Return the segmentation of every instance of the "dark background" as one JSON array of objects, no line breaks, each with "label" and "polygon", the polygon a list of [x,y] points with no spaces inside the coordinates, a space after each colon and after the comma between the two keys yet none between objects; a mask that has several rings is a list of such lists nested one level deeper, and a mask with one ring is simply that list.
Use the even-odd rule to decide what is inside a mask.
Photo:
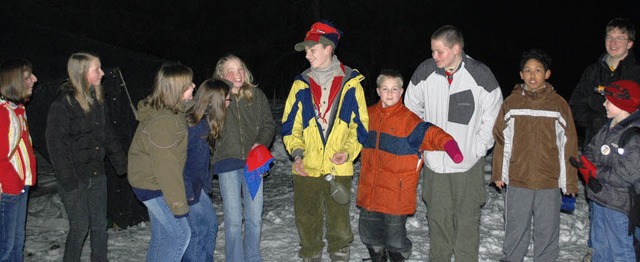
[{"label": "dark background", "polygon": [[567,100],[583,69],[604,52],[604,27],[613,17],[629,17],[638,26],[640,15],[637,1],[498,1],[383,1],[379,0],[307,1],[282,0],[262,1],[241,1],[191,0],[180,1],[168,0],[145,1],[141,0],[13,0],[0,3],[3,28],[0,37],[0,57],[23,56],[31,60],[41,83],[66,77],[66,60],[72,52],[90,51],[100,56],[104,67],[120,67],[136,101],[148,93],[153,75],[162,60],[176,60],[191,67],[196,73],[196,85],[212,74],[216,61],[226,53],[233,53],[245,60],[259,85],[270,98],[285,98],[294,76],[309,66],[302,52],[294,52],[293,46],[302,39],[312,23],[323,18],[333,22],[344,33],[336,52],[341,61],[364,74],[368,103],[376,102],[375,78],[383,67],[400,70],[407,83],[418,64],[430,57],[430,34],[445,23],[457,26],[464,34],[467,54],[489,66],[497,78],[506,97],[519,80],[519,54],[530,48],[540,48],[550,53],[554,59],[550,81]]}]

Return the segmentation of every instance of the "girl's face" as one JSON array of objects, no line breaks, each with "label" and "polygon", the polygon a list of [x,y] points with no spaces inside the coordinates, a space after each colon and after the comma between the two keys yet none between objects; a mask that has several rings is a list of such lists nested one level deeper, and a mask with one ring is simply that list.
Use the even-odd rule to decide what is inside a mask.
[{"label": "girl's face", "polygon": [[193,93],[195,88],[195,84],[192,82],[189,87],[183,94],[183,100],[191,100],[193,97]]},{"label": "girl's face", "polygon": [[23,74],[23,76],[24,86],[27,97],[30,97],[32,94],[34,84],[37,82],[37,78],[33,73],[28,71],[24,71]]},{"label": "girl's face", "polygon": [[101,68],[101,64],[99,59],[95,59],[91,61],[89,69],[87,72],[87,79],[89,84],[93,86],[97,86],[101,84],[101,80],[104,75],[104,73]]},{"label": "girl's face", "polygon": [[225,79],[233,83],[233,88],[239,88],[244,85],[245,77],[245,70],[240,60],[236,59],[230,59],[224,63],[223,68],[223,72]]}]

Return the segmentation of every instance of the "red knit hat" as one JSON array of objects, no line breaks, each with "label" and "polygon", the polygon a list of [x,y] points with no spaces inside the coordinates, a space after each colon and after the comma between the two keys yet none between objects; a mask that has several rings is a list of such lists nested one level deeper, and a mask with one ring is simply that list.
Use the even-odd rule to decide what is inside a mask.
[{"label": "red knit hat", "polygon": [[336,47],[337,49],[338,42],[342,34],[334,25],[327,21],[323,21],[317,22],[312,25],[310,30],[306,34],[304,41],[297,44],[294,47],[296,51],[301,51],[305,50],[305,47],[311,47],[319,43],[320,43],[326,46],[331,45],[335,51]]},{"label": "red knit hat", "polygon": [[612,82],[604,87],[603,94],[609,102],[613,103],[617,107],[621,109],[630,113],[634,112],[640,108],[640,85],[634,81],[628,80],[620,80]]},{"label": "red knit hat", "polygon": [[261,182],[262,175],[270,170],[270,165],[274,159],[271,153],[267,147],[263,145],[259,145],[254,148],[248,152],[245,168],[245,177],[252,199],[254,199],[257,192],[260,186]]}]

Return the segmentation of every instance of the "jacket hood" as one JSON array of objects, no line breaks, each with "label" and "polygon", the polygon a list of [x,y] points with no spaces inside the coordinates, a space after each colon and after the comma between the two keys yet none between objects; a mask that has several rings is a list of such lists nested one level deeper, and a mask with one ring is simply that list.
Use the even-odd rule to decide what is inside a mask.
[{"label": "jacket hood", "polygon": [[526,96],[533,100],[544,99],[550,95],[552,95],[556,93],[555,89],[554,88],[550,83],[546,82],[544,83],[545,87],[542,88],[537,90],[532,90],[528,89],[524,83],[518,84],[516,84],[512,92],[512,94]]}]

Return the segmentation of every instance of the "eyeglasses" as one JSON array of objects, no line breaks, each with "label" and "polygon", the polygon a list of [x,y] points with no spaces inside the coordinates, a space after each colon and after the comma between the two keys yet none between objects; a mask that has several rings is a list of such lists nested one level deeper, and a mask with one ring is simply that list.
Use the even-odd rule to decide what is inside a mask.
[{"label": "eyeglasses", "polygon": [[626,38],[621,36],[616,37],[610,36],[606,36],[605,39],[606,42],[611,42],[609,41],[618,42],[628,41],[629,39],[630,38]]}]

